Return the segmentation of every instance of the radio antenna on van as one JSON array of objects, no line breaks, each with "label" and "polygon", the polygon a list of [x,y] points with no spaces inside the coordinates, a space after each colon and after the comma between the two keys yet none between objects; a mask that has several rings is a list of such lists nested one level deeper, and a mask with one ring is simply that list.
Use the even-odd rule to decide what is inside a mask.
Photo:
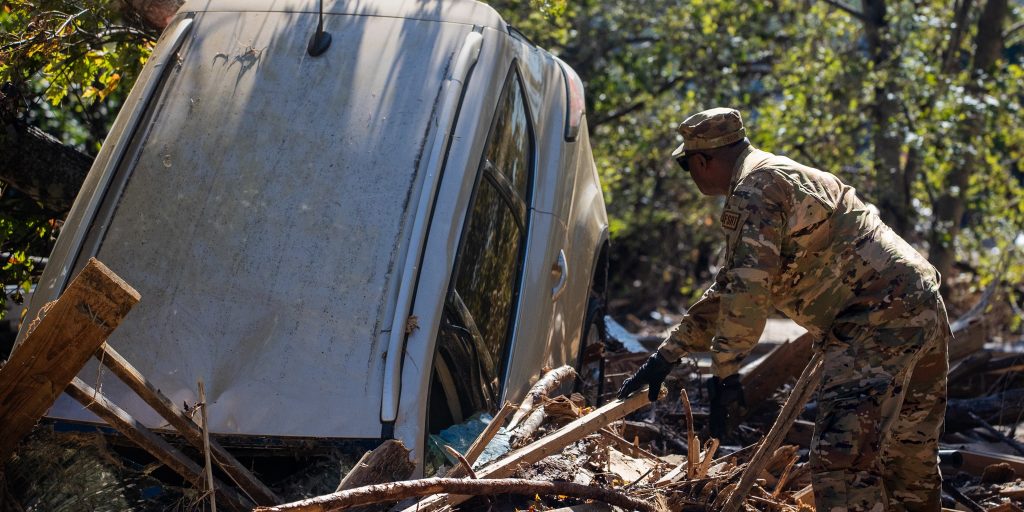
[{"label": "radio antenna on van", "polygon": [[323,30],[323,0],[319,1],[319,21],[316,31],[310,39],[307,48],[308,55],[315,57],[321,55],[329,48],[332,39],[331,35]]}]

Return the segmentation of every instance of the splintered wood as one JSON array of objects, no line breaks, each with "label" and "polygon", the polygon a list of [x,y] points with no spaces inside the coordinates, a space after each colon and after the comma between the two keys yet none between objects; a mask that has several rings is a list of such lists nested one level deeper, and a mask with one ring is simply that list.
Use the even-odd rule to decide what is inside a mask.
[{"label": "splintered wood", "polygon": [[6,364],[0,367],[0,422],[3,426],[3,434],[0,438],[0,460],[7,460],[19,442],[32,428],[78,373],[96,350],[117,327],[140,298],[139,293],[97,260],[91,259],[85,267],[71,283],[57,301],[47,305],[30,327],[30,332],[15,349]]}]

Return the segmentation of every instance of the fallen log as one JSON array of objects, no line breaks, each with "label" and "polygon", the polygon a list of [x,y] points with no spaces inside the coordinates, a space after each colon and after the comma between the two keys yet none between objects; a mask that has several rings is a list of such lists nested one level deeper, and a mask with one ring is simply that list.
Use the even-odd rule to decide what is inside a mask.
[{"label": "fallen log", "polygon": [[343,478],[335,491],[339,492],[369,485],[392,482],[407,479],[415,470],[415,465],[409,460],[410,450],[399,440],[387,440],[376,448],[365,453],[351,470]]},{"label": "fallen log", "polygon": [[972,413],[992,425],[1014,423],[1024,414],[1024,388],[1005,390],[1001,393],[983,397],[962,399],[950,399],[947,404],[945,419],[947,432],[953,432],[975,427],[980,424],[971,417]]},{"label": "fallen log", "polygon": [[513,416],[508,427],[509,430],[515,429],[532,411],[537,403],[541,402],[543,397],[546,397],[549,393],[557,388],[567,379],[576,377],[576,373],[573,367],[567,365],[552,370],[548,372],[531,387],[519,408]]},{"label": "fallen log", "polygon": [[947,382],[952,385],[963,378],[975,375],[991,361],[993,357],[992,352],[988,351],[981,351],[970,355],[949,368]]},{"label": "fallen log", "polygon": [[254,512],[327,512],[380,503],[400,501],[409,498],[426,496],[442,493],[465,496],[515,494],[530,496],[541,494],[546,495],[559,495],[599,501],[630,510],[638,510],[646,512],[656,512],[657,508],[650,502],[632,497],[614,490],[565,482],[540,481],[508,478],[504,479],[476,480],[441,478],[424,479],[367,486],[277,506],[256,508]]},{"label": "fallen log", "polygon": [[543,424],[546,417],[545,405],[540,405],[533,410],[512,432],[510,439],[510,444],[514,449],[530,443],[532,437]]},{"label": "fallen log", "polygon": [[17,345],[6,364],[0,367],[0,423],[3,427],[3,434],[0,438],[0,462],[7,460],[19,442],[33,427],[83,367],[96,349],[109,337],[140,298],[139,293],[96,259],[92,258],[56,301],[44,307],[41,318],[37,318],[29,327],[30,331],[21,343]]}]

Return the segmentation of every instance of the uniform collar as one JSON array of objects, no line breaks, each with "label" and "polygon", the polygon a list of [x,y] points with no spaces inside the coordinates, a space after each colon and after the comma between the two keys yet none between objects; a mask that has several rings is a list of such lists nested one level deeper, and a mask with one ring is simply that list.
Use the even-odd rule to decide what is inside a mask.
[{"label": "uniform collar", "polygon": [[755,169],[768,159],[774,156],[772,153],[760,150],[751,145],[738,155],[732,174],[732,177],[729,188],[729,195],[733,193],[739,181]]}]

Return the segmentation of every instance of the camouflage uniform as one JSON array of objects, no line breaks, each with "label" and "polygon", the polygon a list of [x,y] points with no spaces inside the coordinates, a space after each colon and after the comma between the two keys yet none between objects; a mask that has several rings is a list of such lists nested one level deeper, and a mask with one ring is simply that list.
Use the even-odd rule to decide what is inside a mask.
[{"label": "camouflage uniform", "polygon": [[712,352],[714,373],[721,378],[734,374],[758,340],[769,314],[776,308],[810,331],[817,338],[816,349],[824,351],[824,369],[810,463],[818,510],[886,510],[885,502],[894,510],[939,510],[941,478],[937,466],[938,439],[944,417],[949,330],[934,268],[857,198],[854,190],[833,175],[748,146],[737,160],[725,209],[720,219],[727,241],[725,264],[712,284],[658,350],[671,362],[690,352]]}]

